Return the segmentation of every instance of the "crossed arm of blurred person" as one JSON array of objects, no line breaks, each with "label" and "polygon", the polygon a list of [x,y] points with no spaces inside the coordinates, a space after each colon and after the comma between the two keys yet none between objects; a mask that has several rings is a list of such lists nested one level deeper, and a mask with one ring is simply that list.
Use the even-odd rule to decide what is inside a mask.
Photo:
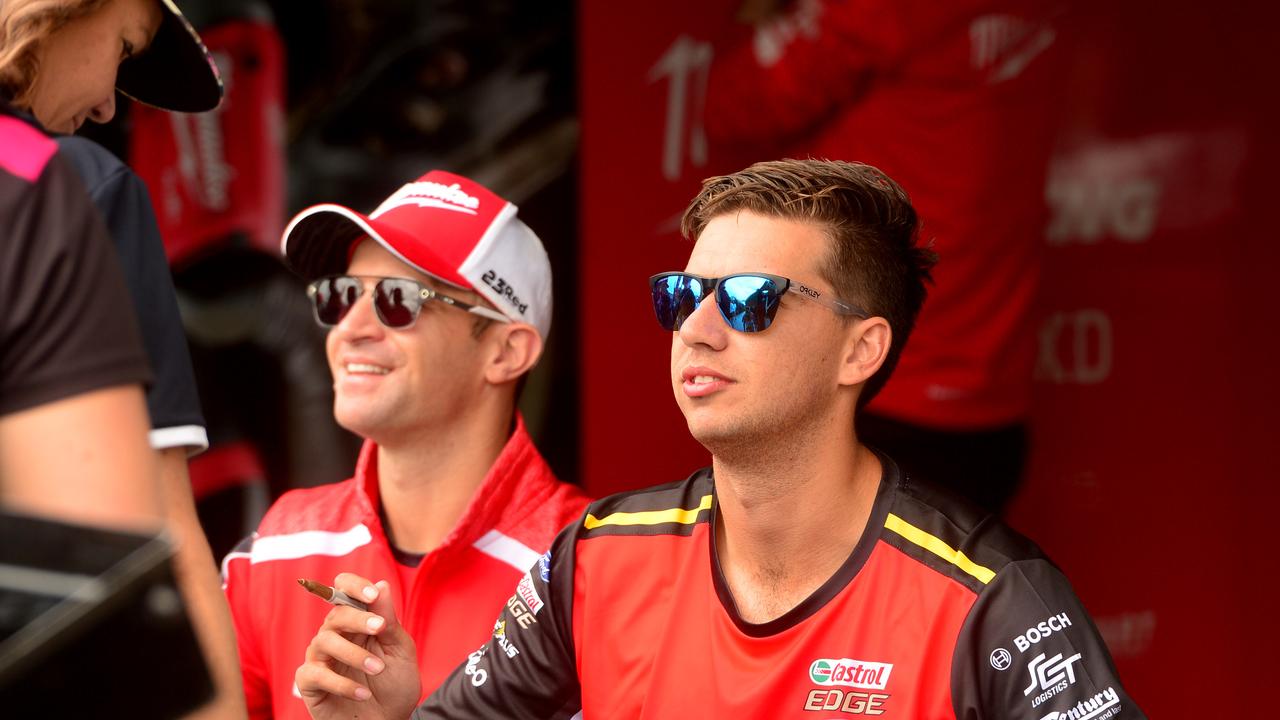
[{"label": "crossed arm of blurred person", "polygon": [[[173,564],[218,691],[215,701],[198,714],[202,717],[239,717],[245,715],[237,655],[228,611],[209,547],[196,517],[183,447],[152,451],[146,439],[150,425],[140,386],[120,386],[86,393],[0,417],[0,474],[5,502],[16,510],[77,523],[117,527],[137,531],[153,531],[165,523],[178,547]],[[76,428],[94,429],[89,432],[76,432]]]},{"label": "crossed arm of blurred person", "polygon": [[[150,425],[140,386],[121,386],[90,392],[0,417],[0,474],[5,502],[15,509],[72,522],[151,532],[165,523],[177,545],[173,566],[217,688],[215,700],[190,717],[226,718],[246,716],[235,644],[225,599],[221,592],[212,556],[195,513],[183,447],[153,451],[146,440]],[[94,428],[91,432],[68,431],[74,428]]]},{"label": "crossed arm of blurred person", "polygon": [[0,416],[0,475],[5,503],[16,510],[58,518],[69,522],[109,526],[138,531],[154,530],[162,524],[163,512],[159,491],[157,459],[146,442],[149,423],[140,385],[126,385],[101,389]]},{"label": "crossed arm of blurred person", "polygon": [[186,447],[172,447],[154,451],[159,461],[160,487],[166,524],[177,545],[174,561],[174,570],[213,679],[216,693],[212,701],[188,718],[247,718],[238,653],[230,612],[208,541],[197,516],[188,470]]}]

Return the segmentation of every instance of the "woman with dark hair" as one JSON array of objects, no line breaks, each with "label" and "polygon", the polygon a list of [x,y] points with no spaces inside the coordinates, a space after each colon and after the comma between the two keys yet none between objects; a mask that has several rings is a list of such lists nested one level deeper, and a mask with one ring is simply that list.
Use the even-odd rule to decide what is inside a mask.
[{"label": "woman with dark hair", "polygon": [[0,98],[31,126],[54,136],[59,156],[77,171],[114,242],[154,376],[146,397],[151,421],[150,444],[158,458],[166,519],[179,547],[174,568],[210,665],[219,695],[209,714],[224,717],[244,716],[243,695],[230,620],[211,553],[195,512],[186,463],[187,453],[203,451],[208,445],[184,333],[159,232],[146,187],[134,173],[109,152],[89,140],[70,136],[87,121],[106,123],[116,115],[116,90],[136,100],[166,110],[201,113],[219,104],[223,87],[212,60],[197,34],[171,0],[0,0]]}]

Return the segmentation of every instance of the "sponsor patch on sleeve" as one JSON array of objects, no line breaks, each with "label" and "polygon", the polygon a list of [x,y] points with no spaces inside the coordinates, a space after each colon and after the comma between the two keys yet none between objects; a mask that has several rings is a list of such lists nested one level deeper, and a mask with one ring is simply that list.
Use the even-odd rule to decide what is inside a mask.
[{"label": "sponsor patch on sleeve", "polygon": [[1120,700],[1118,692],[1111,686],[1089,698],[1079,701],[1073,706],[1063,710],[1051,711],[1042,717],[1041,720],[1106,720],[1116,715],[1120,709]]},{"label": "sponsor patch on sleeve", "polygon": [[551,561],[551,551],[549,550],[539,558],[539,571],[541,580],[545,583],[550,583]]},{"label": "sponsor patch on sleeve", "polygon": [[528,608],[533,615],[537,615],[544,604],[533,584],[530,574],[526,573],[521,579],[517,587],[517,594]]}]

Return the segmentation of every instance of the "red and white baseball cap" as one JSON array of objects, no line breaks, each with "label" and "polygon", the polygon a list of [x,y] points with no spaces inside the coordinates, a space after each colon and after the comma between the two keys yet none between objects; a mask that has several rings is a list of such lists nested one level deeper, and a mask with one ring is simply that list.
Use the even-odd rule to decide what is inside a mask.
[{"label": "red and white baseball cap", "polygon": [[552,313],[552,276],[547,254],[538,236],[517,217],[517,207],[472,180],[435,169],[399,189],[367,216],[337,204],[322,204],[305,209],[291,220],[282,236],[282,250],[289,265],[307,280],[345,272],[354,243],[368,236],[406,264],[449,285],[479,293],[507,318],[533,326],[545,340],[550,329]]}]

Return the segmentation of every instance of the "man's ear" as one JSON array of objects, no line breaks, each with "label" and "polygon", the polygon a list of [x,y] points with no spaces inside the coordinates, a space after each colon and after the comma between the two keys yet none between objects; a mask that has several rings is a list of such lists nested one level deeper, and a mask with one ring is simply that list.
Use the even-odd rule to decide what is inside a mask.
[{"label": "man's ear", "polygon": [[882,317],[873,317],[856,322],[850,326],[846,341],[838,380],[841,385],[858,385],[866,382],[885,363],[892,339],[892,331],[887,320]]},{"label": "man's ear", "polygon": [[485,380],[494,385],[515,381],[531,369],[539,359],[543,348],[542,338],[534,328],[526,323],[496,323],[488,329],[491,335],[489,341],[494,349],[485,369]]}]

